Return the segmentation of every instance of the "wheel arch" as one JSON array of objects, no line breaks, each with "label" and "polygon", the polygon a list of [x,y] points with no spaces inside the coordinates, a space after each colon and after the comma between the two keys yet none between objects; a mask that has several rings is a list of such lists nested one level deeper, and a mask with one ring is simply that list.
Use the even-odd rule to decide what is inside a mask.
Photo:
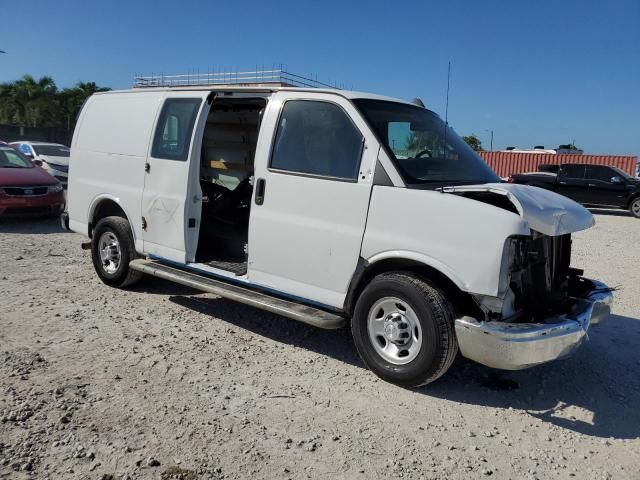
[{"label": "wheel arch", "polygon": [[629,198],[626,204],[626,209],[629,209],[634,201],[640,198],[640,192],[634,192]]},{"label": "wheel arch", "polygon": [[105,195],[97,197],[93,200],[89,210],[88,219],[88,234],[91,239],[93,236],[93,231],[98,222],[102,219],[109,216],[116,216],[126,219],[131,227],[131,232],[135,244],[136,237],[131,220],[118,198],[110,195]]},{"label": "wheel arch", "polygon": [[413,258],[409,255],[402,256],[394,255],[395,256],[374,257],[369,260],[360,257],[345,299],[344,310],[348,317],[352,316],[357,300],[370,281],[376,276],[385,273],[395,271],[407,271],[413,273],[423,279],[428,280],[447,294],[457,312],[473,313],[477,314],[478,307],[468,292],[464,291],[464,283],[454,275],[444,273],[438,268],[426,262],[422,259]]}]

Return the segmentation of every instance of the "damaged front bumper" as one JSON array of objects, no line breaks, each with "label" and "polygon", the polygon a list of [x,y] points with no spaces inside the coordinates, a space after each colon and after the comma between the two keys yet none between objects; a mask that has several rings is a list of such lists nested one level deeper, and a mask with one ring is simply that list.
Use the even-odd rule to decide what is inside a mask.
[{"label": "damaged front bumper", "polygon": [[455,321],[455,329],[460,350],[464,357],[493,368],[509,370],[516,370],[528,368],[571,355],[582,343],[587,336],[587,331],[590,325],[599,323],[611,313],[613,297],[610,289],[601,282],[591,281],[594,287],[579,298],[574,298],[574,305],[569,313],[547,318],[538,323],[509,323],[497,321],[481,322],[471,317],[465,316]]}]

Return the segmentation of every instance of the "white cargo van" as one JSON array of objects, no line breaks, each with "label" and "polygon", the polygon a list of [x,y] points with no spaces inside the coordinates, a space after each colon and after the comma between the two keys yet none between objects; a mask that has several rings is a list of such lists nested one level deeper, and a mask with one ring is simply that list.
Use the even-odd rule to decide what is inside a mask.
[{"label": "white cargo van", "polygon": [[105,284],[122,288],[149,274],[244,303],[323,328],[351,327],[355,344],[364,363],[383,379],[405,386],[418,386],[438,379],[458,354],[497,369],[523,369],[569,355],[585,340],[588,327],[610,314],[611,290],[570,266],[571,233],[593,226],[593,216],[576,202],[539,188],[504,183],[435,113],[404,101],[368,94],[330,89],[216,86],[210,87],[148,88],[94,94],[86,103],[78,119],[71,149],[66,227],[89,237],[95,271]]}]

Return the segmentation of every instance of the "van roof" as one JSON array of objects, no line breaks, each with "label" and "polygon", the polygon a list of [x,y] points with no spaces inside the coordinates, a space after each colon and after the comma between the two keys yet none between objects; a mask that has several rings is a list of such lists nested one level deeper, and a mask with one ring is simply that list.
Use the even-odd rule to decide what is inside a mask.
[{"label": "van roof", "polygon": [[280,91],[291,92],[301,92],[326,93],[338,95],[348,99],[368,99],[388,101],[413,105],[411,102],[397,98],[364,92],[329,88],[312,88],[269,86],[254,86],[202,85],[200,86],[168,87],[145,87],[122,90],[112,90],[104,92],[98,92],[93,95],[107,95],[117,93],[141,93],[147,91],[151,91],[155,92],[162,91],[215,91],[228,92],[251,93],[272,93]]}]

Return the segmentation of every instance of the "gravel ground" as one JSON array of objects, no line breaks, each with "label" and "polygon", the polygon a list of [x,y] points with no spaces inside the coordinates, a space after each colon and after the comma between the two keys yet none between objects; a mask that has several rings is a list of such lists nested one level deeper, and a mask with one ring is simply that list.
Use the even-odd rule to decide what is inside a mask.
[{"label": "gravel ground", "polygon": [[640,294],[640,221],[616,212],[599,212],[596,227],[575,236],[573,265],[585,268],[587,274],[618,287],[614,316],[591,332],[590,341],[572,358],[522,372],[498,372],[460,359],[443,379],[418,391],[404,390],[376,379],[359,361],[347,330],[323,331],[257,310],[151,278],[127,292],[104,287],[97,278],[78,235],[62,232],[55,221],[1,223],[0,231],[0,478],[154,478],[158,479],[243,478],[385,478],[640,479],[640,313],[638,309]]}]

